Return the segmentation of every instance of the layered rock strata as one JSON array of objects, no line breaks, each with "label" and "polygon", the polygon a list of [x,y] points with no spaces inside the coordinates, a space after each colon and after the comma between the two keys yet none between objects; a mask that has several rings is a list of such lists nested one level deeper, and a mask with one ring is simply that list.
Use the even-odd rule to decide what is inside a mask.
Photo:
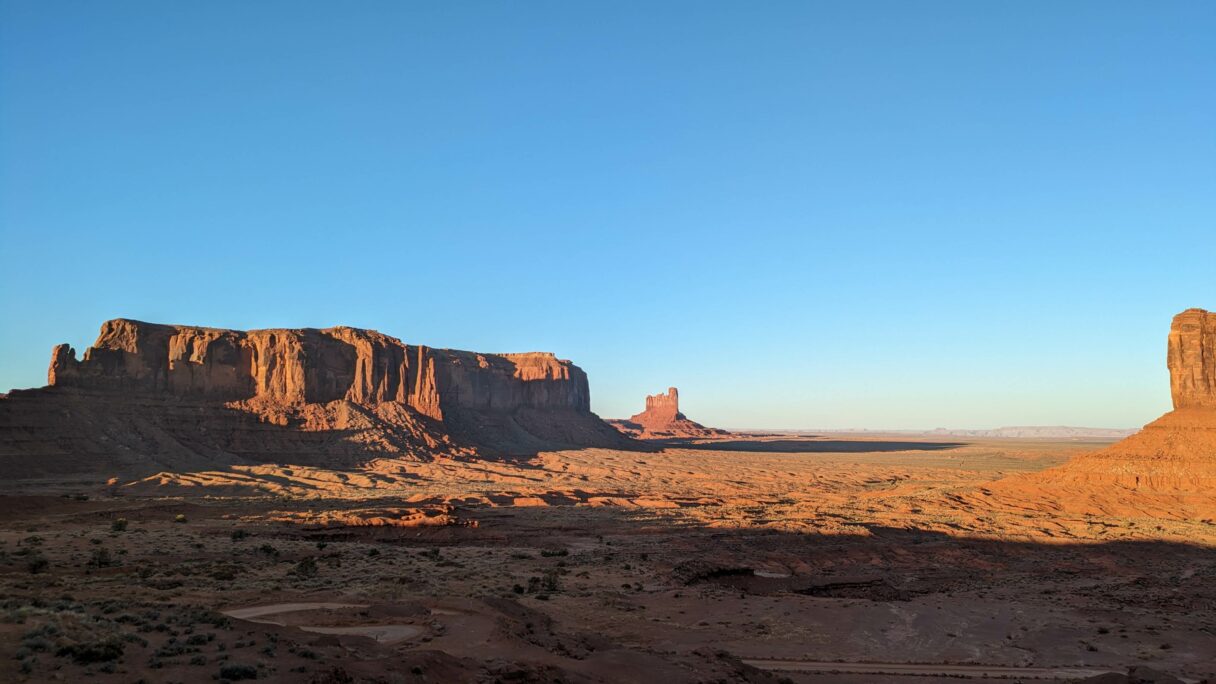
[{"label": "layered rock strata", "polygon": [[1104,449],[1075,457],[1064,465],[1032,475],[1006,478],[992,487],[992,495],[1026,499],[1054,496],[1060,509],[1088,512],[1123,513],[1183,518],[1216,516],[1216,314],[1199,309],[1189,309],[1174,317],[1168,338],[1167,359],[1174,408],[1130,437]]},{"label": "layered rock strata", "polygon": [[[562,447],[628,447],[630,442],[592,413],[587,376],[580,368],[549,353],[485,354],[412,345],[375,331],[347,327],[240,331],[114,319],[103,324],[98,339],[79,359],[70,345],[58,345],[52,352],[47,389],[15,391],[0,402],[0,465],[7,471],[45,472],[58,462],[73,470],[92,465],[113,469],[142,464],[151,467],[251,461],[347,465],[370,458],[406,456],[523,454]],[[16,465],[23,454],[35,457]]]}]

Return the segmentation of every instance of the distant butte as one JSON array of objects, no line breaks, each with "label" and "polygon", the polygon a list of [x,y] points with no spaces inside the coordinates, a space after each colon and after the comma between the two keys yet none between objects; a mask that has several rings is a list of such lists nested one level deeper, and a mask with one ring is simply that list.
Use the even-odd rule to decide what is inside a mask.
[{"label": "distant butte", "polygon": [[730,435],[724,430],[706,427],[689,419],[680,412],[678,390],[674,387],[670,387],[666,393],[646,396],[646,409],[626,420],[613,420],[607,421],[629,436],[642,438],[701,438]]}]

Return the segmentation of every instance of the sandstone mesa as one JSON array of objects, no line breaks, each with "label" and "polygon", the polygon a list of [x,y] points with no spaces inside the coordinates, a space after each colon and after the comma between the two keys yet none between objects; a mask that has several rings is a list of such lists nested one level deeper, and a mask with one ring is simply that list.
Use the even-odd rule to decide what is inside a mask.
[{"label": "sandstone mesa", "polygon": [[379,332],[348,327],[240,331],[115,319],[104,323],[96,341],[80,360],[66,343],[53,349],[46,388],[14,391],[0,405],[0,457],[5,457],[7,472],[26,475],[99,470],[144,471],[257,462],[297,463],[346,467],[377,457],[519,454],[564,447],[629,447],[629,440],[592,414],[587,376],[580,368],[549,353],[486,354],[411,345]]}]

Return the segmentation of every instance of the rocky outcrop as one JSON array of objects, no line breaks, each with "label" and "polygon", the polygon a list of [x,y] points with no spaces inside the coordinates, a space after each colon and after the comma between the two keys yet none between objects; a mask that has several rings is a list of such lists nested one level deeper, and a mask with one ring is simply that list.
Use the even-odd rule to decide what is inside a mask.
[{"label": "rocky outcrop", "polygon": [[73,455],[88,454],[87,464],[123,469],[144,464],[162,469],[254,461],[342,466],[373,458],[523,454],[564,447],[630,448],[631,442],[591,413],[587,374],[573,364],[548,353],[484,354],[411,345],[379,332],[348,327],[240,331],[115,319],[104,323],[96,342],[80,358],[68,344],[52,350],[47,389],[15,391],[0,402],[0,463],[41,472],[61,466],[79,470]]},{"label": "rocky outcrop", "polygon": [[665,394],[647,395],[645,402],[645,411],[630,417],[631,421],[644,425],[664,426],[674,421],[687,418],[679,412],[679,401],[678,388],[670,387]]},{"label": "rocky outcrop", "polygon": [[1168,340],[1167,364],[1170,372],[1173,404],[1176,409],[1199,407],[1206,408],[1216,408],[1216,313],[1194,308],[1178,314],[1173,320]]},{"label": "rocky outcrop", "polygon": [[1175,316],[1169,333],[1167,359],[1175,408],[1131,436],[1102,450],[1077,456],[1063,465],[1036,474],[1006,478],[992,486],[991,496],[1024,500],[1052,497],[1060,510],[1147,515],[1184,519],[1209,517],[1216,514],[1216,381],[1216,315],[1200,309],[1190,309]]},{"label": "rocky outcrop", "polygon": [[677,388],[670,387],[667,392],[646,396],[646,409],[626,420],[609,420],[618,430],[630,436],[648,438],[696,438],[729,435],[727,431],[706,427],[688,419],[679,409],[679,396]]}]

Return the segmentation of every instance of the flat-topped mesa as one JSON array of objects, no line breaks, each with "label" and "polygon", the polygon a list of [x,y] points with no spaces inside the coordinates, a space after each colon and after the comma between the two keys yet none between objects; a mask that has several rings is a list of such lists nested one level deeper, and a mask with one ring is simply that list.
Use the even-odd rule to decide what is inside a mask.
[{"label": "flat-topped mesa", "polygon": [[1216,408],[1216,314],[1193,307],[1175,316],[1169,333],[1167,361],[1171,379],[1171,391],[1174,408]]},{"label": "flat-topped mesa", "polygon": [[228,402],[253,400],[288,406],[322,403],[344,399],[364,406],[396,401],[440,421],[447,411],[464,409],[503,412],[525,409],[564,409],[590,413],[588,379],[580,368],[549,353],[483,354],[410,345],[376,331],[345,327],[322,329],[276,329],[243,331],[147,323],[117,318],[104,323],[97,341],[78,362],[73,348],[62,344],[54,349],[48,374],[49,385],[91,389],[163,394]]}]

